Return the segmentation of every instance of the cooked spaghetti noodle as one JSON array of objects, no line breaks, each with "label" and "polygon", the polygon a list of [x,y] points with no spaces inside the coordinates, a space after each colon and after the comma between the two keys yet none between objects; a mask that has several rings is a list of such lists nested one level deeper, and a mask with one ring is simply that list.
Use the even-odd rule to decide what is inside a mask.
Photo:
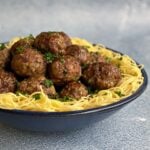
[{"label": "cooked spaghetti noodle", "polygon": [[[0,108],[7,109],[27,110],[32,111],[53,112],[75,111],[76,110],[84,110],[92,108],[105,106],[116,102],[121,100],[122,99],[131,95],[140,87],[143,82],[143,79],[141,71],[141,65],[137,65],[133,59],[126,55],[122,55],[107,49],[102,45],[97,45],[93,46],[92,44],[85,40],[78,38],[72,38],[72,43],[74,44],[83,45],[87,47],[89,51],[96,52],[98,52],[112,63],[118,66],[120,69],[122,77],[121,81],[114,87],[106,90],[101,90],[95,94],[90,95],[86,97],[82,97],[82,98],[78,100],[66,101],[68,102],[59,101],[59,99],[54,99],[48,98],[48,96],[43,92],[42,87],[40,92],[36,92],[30,95],[16,94],[12,93],[0,94]],[[15,38],[7,44],[8,48],[12,46],[15,42],[19,40],[21,38]],[[37,100],[35,99],[35,95],[39,94],[40,96],[41,97]]]}]

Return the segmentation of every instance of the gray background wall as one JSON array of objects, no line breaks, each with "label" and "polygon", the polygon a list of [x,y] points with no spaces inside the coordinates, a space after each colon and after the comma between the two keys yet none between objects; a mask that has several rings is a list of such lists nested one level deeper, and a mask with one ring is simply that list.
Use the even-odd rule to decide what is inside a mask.
[{"label": "gray background wall", "polygon": [[[0,41],[4,42],[15,36],[23,36],[32,33],[35,35],[42,31],[57,30],[63,30],[71,36],[76,36],[85,38],[95,43],[102,43],[107,46],[113,48],[130,55],[144,65],[149,75],[150,71],[149,67],[150,61],[149,62],[150,53],[150,0],[111,0],[107,1],[103,0],[62,0],[58,1],[52,0],[28,0],[24,1],[18,0],[0,0]],[[131,103],[114,115],[101,122],[100,122],[85,129],[67,133],[52,133],[54,134],[46,133],[31,133],[10,128],[0,124],[0,150],[28,150],[26,149],[33,150],[47,149],[56,150],[107,150],[150,150],[150,105],[149,94],[150,90],[148,86],[147,91],[140,97],[136,101]]]}]

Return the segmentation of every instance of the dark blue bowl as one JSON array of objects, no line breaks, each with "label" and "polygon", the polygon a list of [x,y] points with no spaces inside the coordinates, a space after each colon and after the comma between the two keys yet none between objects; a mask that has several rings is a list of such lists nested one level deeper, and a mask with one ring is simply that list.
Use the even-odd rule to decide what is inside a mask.
[{"label": "dark blue bowl", "polygon": [[[10,110],[0,109],[0,122],[16,128],[33,131],[53,131],[51,132],[57,131],[74,130],[72,129],[82,128],[90,124],[100,121],[116,112],[126,104],[134,100],[142,94],[146,88],[148,83],[148,78],[146,73],[144,69],[142,69],[142,74],[144,78],[144,82],[143,83],[137,91],[132,95],[126,98],[125,98],[118,102],[102,107],[95,108],[91,109],[78,111],[62,112],[36,112],[17,110]],[[113,51],[115,50],[109,49]]]}]

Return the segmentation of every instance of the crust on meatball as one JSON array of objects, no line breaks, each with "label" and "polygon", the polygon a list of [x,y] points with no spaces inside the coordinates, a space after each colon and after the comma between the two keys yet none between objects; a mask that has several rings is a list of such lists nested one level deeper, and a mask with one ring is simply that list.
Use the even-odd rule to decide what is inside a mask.
[{"label": "crust on meatball", "polygon": [[11,48],[11,53],[14,57],[14,55],[22,53],[24,49],[31,48],[32,48],[34,41],[34,37],[33,36],[29,37],[31,36],[27,37],[23,39],[21,39],[13,44]]},{"label": "crust on meatball", "polygon": [[35,92],[41,91],[40,87],[42,87],[42,88],[44,92],[44,93],[53,98],[56,96],[56,91],[54,86],[51,80],[48,80],[46,77],[42,76],[34,76],[36,77],[31,77],[22,81],[23,82],[20,82],[18,89],[18,91],[29,94],[31,94]]},{"label": "crust on meatball", "polygon": [[90,54],[87,49],[83,46],[75,45],[71,45],[67,47],[66,50],[66,54],[69,55],[70,55],[74,57],[79,61],[81,65],[88,64],[88,63],[90,60],[89,61]]},{"label": "crust on meatball", "polygon": [[0,51],[0,68],[5,68],[10,61],[10,49],[6,48]]},{"label": "crust on meatball", "polygon": [[95,52],[91,52],[88,60],[88,64],[98,63],[105,62],[105,59],[99,54],[101,53]]},{"label": "crust on meatball", "polygon": [[16,80],[15,76],[11,73],[5,71],[1,69],[0,72],[0,93],[2,93],[15,92],[16,84]]},{"label": "crust on meatball", "polygon": [[62,98],[63,97],[67,97],[71,98],[80,99],[82,97],[84,97],[88,95],[88,91],[86,87],[81,83],[79,82],[74,82],[76,81],[68,83],[62,90],[60,94]]},{"label": "crust on meatball", "polygon": [[104,63],[95,63],[88,66],[83,72],[83,73],[82,77],[85,82],[89,85],[95,88],[102,89],[107,89],[113,87],[118,83],[121,78],[121,74],[119,69],[115,66],[111,64],[106,63],[102,62]]},{"label": "crust on meatball", "polygon": [[35,39],[34,46],[38,49],[42,51],[43,53],[50,52],[56,54],[64,54],[65,52],[66,47],[70,45],[71,45],[71,40],[67,34],[63,32],[43,32],[39,34]]},{"label": "crust on meatball", "polygon": [[11,66],[15,73],[20,76],[24,77],[28,77],[33,76],[38,74],[41,75],[39,74],[44,74],[46,69],[46,63],[42,54],[36,50],[29,48],[27,49],[26,49],[21,53],[17,55],[14,56],[11,63]]},{"label": "crust on meatball", "polygon": [[80,64],[74,57],[67,55],[66,55],[55,59],[52,63],[48,65],[48,74],[49,76],[56,85],[62,85],[71,81],[75,81],[79,79],[81,75],[81,68]]}]

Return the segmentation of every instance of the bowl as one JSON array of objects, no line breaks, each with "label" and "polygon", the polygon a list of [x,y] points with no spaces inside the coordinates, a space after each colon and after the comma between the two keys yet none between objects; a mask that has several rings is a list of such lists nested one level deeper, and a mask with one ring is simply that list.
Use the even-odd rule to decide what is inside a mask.
[{"label": "bowl", "polygon": [[[144,78],[144,82],[143,83],[135,93],[128,97],[123,99],[118,102],[106,106],[85,110],[76,111],[62,112],[37,112],[18,110],[12,110],[0,109],[0,123],[2,123],[10,126],[16,128],[25,130],[36,131],[44,131],[49,132],[64,131],[77,129],[86,127],[90,124],[92,124],[102,120],[107,117],[115,113],[120,109],[130,102],[134,100],[142,94],[145,90],[147,86],[148,82],[148,78],[145,69],[142,69],[142,74]],[[123,54],[115,50],[108,48],[108,49],[116,52],[121,54]]]}]

